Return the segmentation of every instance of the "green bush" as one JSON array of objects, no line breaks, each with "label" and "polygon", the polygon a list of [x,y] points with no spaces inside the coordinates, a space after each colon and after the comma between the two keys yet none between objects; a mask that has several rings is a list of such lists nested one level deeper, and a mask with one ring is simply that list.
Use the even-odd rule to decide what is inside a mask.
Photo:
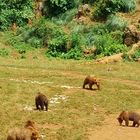
[{"label": "green bush", "polygon": [[123,58],[125,59],[123,60],[130,61],[137,61],[140,57],[140,49],[138,49],[131,55],[126,54],[128,53],[124,53]]},{"label": "green bush", "polygon": [[89,27],[88,28],[87,30],[89,31],[85,33],[86,43],[87,46],[93,46],[96,38],[94,37],[97,35],[103,35],[107,33],[108,33],[108,31],[105,26],[104,24],[97,24],[97,25]]},{"label": "green bush", "polygon": [[114,15],[110,15],[107,19],[106,24],[107,30],[110,31],[116,31],[117,30],[124,31],[125,27],[126,29],[127,23],[125,20],[118,16]]},{"label": "green bush", "polygon": [[82,43],[84,38],[80,34],[73,32],[68,36],[69,35],[63,35],[59,37],[54,38],[51,40],[50,41],[48,46],[48,50],[46,54],[48,56],[58,57],[66,59],[77,59],[77,60],[81,58],[82,58],[82,48],[81,50]]},{"label": "green bush", "polygon": [[138,51],[134,51],[136,52],[131,56],[133,60],[138,60],[136,59],[140,58],[140,49],[136,50]]},{"label": "green bush", "polygon": [[136,7],[136,1],[134,0],[128,0],[130,1],[126,0],[120,0],[119,2],[118,0],[118,5],[120,5],[120,7],[119,11],[125,12],[129,12],[133,11]]},{"label": "green bush", "polygon": [[[23,42],[24,41],[26,43],[30,44],[32,47],[37,48],[43,47],[45,41],[47,43],[50,51],[54,51],[55,46],[57,46],[57,50],[62,50],[61,47],[59,46],[64,46],[64,40],[66,40],[66,35],[60,27],[50,22],[45,20],[46,19],[42,19],[40,20],[39,21],[34,23],[32,27],[28,28],[25,26],[26,27],[18,30],[20,31],[17,31],[17,35],[20,36],[21,36]],[[64,49],[63,47],[62,48]]]},{"label": "green bush", "polygon": [[24,26],[28,19],[33,17],[33,0],[23,0],[25,1],[21,0],[2,0],[0,3],[0,30],[5,30],[9,28],[12,24],[12,23],[16,23],[19,26]]},{"label": "green bush", "polygon": [[108,24],[98,24],[93,27],[90,27],[88,31],[89,32],[85,34],[86,42],[86,46],[89,47],[94,47],[92,46],[96,47],[97,50],[96,51],[94,54],[91,54],[91,58],[96,58],[102,56],[100,57],[107,56],[117,53],[121,52],[126,51],[127,47],[124,45],[123,44],[123,35],[122,28],[123,27],[117,28],[121,30],[116,30],[112,31],[110,30]]},{"label": "green bush", "polygon": [[43,13],[48,16],[56,16],[67,11],[69,9],[73,8],[75,5],[75,0],[45,0],[44,5]]},{"label": "green bush", "polygon": [[67,41],[67,36],[63,34],[60,34],[62,35],[55,37],[57,38],[52,38],[48,43],[48,49],[50,50],[47,50],[53,52],[66,53],[67,51],[66,43]]},{"label": "green bush", "polygon": [[[84,53],[83,55],[83,50],[88,49],[95,47],[96,47],[96,52],[86,57],[86,59],[91,59],[96,58],[102,56],[108,56],[116,53],[123,52],[125,51],[127,47],[123,44],[122,35],[123,37],[122,26],[121,27],[111,22],[106,21],[108,22],[105,24],[100,24],[93,26],[79,24],[73,23],[71,27],[67,26],[70,32],[66,32],[64,28],[51,22],[51,20],[41,19],[39,20],[34,22],[32,26],[32,27],[25,26],[17,30],[16,34],[11,34],[7,42],[11,44],[15,48],[19,50],[19,53],[26,53],[27,50],[33,48],[47,47],[46,52],[46,56],[58,57],[66,59],[76,59],[85,58]],[[119,30],[110,31],[109,28],[109,24],[113,29],[113,25],[118,27]],[[43,45],[46,43],[48,45]]]},{"label": "green bush", "polygon": [[0,56],[4,57],[9,55],[9,53],[5,48],[1,48],[0,51]]},{"label": "green bush", "polygon": [[71,59],[80,60],[83,56],[83,54],[81,48],[77,47],[70,49],[67,53],[61,56],[61,58],[67,59]]},{"label": "green bush", "polygon": [[121,44],[117,41],[112,38],[111,35],[107,34],[100,36],[96,35],[98,36],[95,36],[95,41],[94,43],[97,49],[96,51],[96,55],[101,55],[102,53],[102,56],[109,56],[116,53],[123,52],[127,50],[127,47],[125,45]]},{"label": "green bush", "polygon": [[43,44],[42,40],[37,38],[38,37],[33,37],[29,39],[28,38],[28,43],[34,48],[40,48],[44,45]]},{"label": "green bush", "polygon": [[18,50],[18,52],[22,54],[22,53],[26,53],[26,51],[31,50],[32,50],[32,49],[31,45],[26,43],[23,41],[21,36],[20,35],[16,35],[11,32],[5,32],[4,37],[5,42],[9,45],[13,46],[13,48]]},{"label": "green bush", "polygon": [[94,5],[95,8],[93,14],[93,18],[98,20],[101,19],[105,19],[109,16],[107,15],[114,14],[117,12],[130,12],[136,8],[136,4],[135,0],[128,0],[130,1],[126,0],[97,0]]},{"label": "green bush", "polygon": [[68,22],[71,22],[76,14],[78,10],[76,9],[78,8],[75,8],[71,9],[67,11],[66,12],[61,14],[56,17],[52,17],[51,20],[53,22],[58,25],[65,25],[70,23]]},{"label": "green bush", "polygon": [[124,32],[117,30],[113,32],[110,32],[111,37],[118,42],[118,43],[123,44],[123,40]]},{"label": "green bush", "polygon": [[78,60],[83,57],[81,56],[83,55],[81,46],[85,44],[85,38],[80,34],[74,32],[73,31],[69,37],[70,39],[69,40],[70,44],[69,42],[70,45],[68,47],[68,51],[64,56],[63,58],[70,59],[74,59]]}]

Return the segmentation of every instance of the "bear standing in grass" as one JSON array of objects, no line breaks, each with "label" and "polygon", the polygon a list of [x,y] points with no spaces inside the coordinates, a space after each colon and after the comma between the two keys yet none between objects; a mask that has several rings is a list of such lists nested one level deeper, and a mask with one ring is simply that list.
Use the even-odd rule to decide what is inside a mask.
[{"label": "bear standing in grass", "polygon": [[94,85],[96,85],[98,90],[100,89],[100,83],[95,76],[88,75],[85,79],[83,84],[83,88],[86,88],[84,87],[88,84],[90,89],[92,90],[92,85],[96,84]]},{"label": "bear standing in grass", "polygon": [[36,97],[35,96],[35,101],[36,109],[43,110],[44,110],[44,106],[46,109],[47,112],[48,110],[48,101],[47,97],[43,94],[39,92],[38,93]]},{"label": "bear standing in grass", "polygon": [[36,127],[34,122],[29,120],[30,121],[27,121],[24,127],[20,128],[13,128],[10,130],[8,132],[7,140],[39,140],[39,133]]},{"label": "bear standing in grass", "polygon": [[135,127],[137,125],[138,128],[140,124],[139,120],[140,122],[140,115],[137,113],[136,112],[122,111],[117,119],[120,125],[122,125],[123,121],[125,121],[125,125],[128,126],[129,125],[129,121],[133,121],[133,125],[131,126]]}]

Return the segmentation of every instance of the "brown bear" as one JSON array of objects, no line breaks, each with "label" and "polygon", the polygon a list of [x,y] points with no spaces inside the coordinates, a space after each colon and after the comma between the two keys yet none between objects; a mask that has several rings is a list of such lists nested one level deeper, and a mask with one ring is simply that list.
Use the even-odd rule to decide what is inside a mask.
[{"label": "brown bear", "polygon": [[138,113],[129,111],[122,111],[117,119],[120,125],[122,125],[123,121],[125,121],[125,125],[128,126],[129,125],[129,121],[133,121],[133,125],[131,126],[135,127],[137,125],[138,128],[140,123],[139,120],[140,122],[140,115]]},{"label": "brown bear", "polygon": [[35,97],[35,101],[36,109],[37,109],[41,110],[39,109],[44,110],[44,105],[45,107],[47,112],[48,108],[48,100],[46,96],[47,95],[41,94],[43,93],[38,92],[37,96]]},{"label": "brown bear", "polygon": [[7,140],[38,140],[39,136],[39,132],[38,132],[34,123],[35,122],[28,120],[30,121],[27,121],[24,127],[25,128],[13,128],[10,130],[9,130],[7,138]]},{"label": "brown bear", "polygon": [[94,76],[88,75],[85,79],[83,84],[83,88],[86,88],[84,87],[88,84],[90,89],[92,90],[92,85],[96,84],[94,85],[96,85],[98,90],[100,89],[100,84],[99,80],[96,80],[98,79]]}]

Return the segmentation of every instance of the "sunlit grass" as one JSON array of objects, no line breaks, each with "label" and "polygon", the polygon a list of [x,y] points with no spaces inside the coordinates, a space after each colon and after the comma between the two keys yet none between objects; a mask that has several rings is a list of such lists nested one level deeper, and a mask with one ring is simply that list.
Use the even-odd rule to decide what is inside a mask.
[{"label": "sunlit grass", "polygon": [[[78,61],[71,60],[49,59],[42,58],[36,59],[22,59],[0,58],[1,63],[0,66],[0,98],[1,102],[0,115],[1,124],[0,131],[1,132],[0,139],[5,139],[7,131],[12,127],[17,126],[21,126],[26,120],[31,119],[37,123],[41,134],[45,136],[45,140],[87,140],[87,130],[96,126],[97,125],[102,125],[102,120],[103,122],[105,116],[111,113],[115,113],[125,109],[131,110],[140,108],[140,95],[139,97],[140,83],[140,65],[137,63],[118,63],[102,65],[100,64],[96,64],[92,61],[86,61],[82,60]],[[66,100],[59,100],[59,103],[49,104],[49,112],[42,112],[34,110],[35,107],[34,102],[35,94],[40,91],[47,95],[48,99],[50,100],[58,95],[63,95],[67,97]],[[101,91],[95,90],[90,91],[82,88],[83,81],[86,75],[93,74],[100,78],[101,82]],[[27,106],[31,107],[33,110],[26,110],[25,107]]]}]

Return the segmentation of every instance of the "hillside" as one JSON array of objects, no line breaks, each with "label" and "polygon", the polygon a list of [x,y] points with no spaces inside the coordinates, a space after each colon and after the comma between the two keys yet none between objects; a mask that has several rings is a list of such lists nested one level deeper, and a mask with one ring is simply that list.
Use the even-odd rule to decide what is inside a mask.
[{"label": "hillside", "polygon": [[[36,1],[34,7],[33,18],[29,17],[25,20],[21,19],[16,19],[15,18],[16,22],[10,21],[12,19],[7,19],[8,17],[4,17],[1,19],[10,23],[8,28],[8,23],[1,26],[1,30],[8,29],[8,31],[2,33],[2,38],[3,42],[14,47],[11,48],[16,50],[18,55],[24,58],[28,56],[30,50],[36,51],[40,49],[43,56],[52,57],[58,57],[64,59],[99,59],[103,57],[110,56],[115,54],[122,53],[123,58],[127,60],[134,61],[138,60],[140,56],[140,53],[138,49],[136,49],[130,58],[129,54],[127,57],[127,53],[132,47],[132,46],[140,41],[140,30],[139,32],[140,25],[139,12],[140,2],[135,3],[135,1],[133,0],[127,3],[128,1],[124,0],[124,5],[121,1],[103,1],[102,5],[98,0],[94,2],[88,1],[79,2],[75,3],[74,0],[66,6],[63,2],[60,5],[55,3],[53,8],[49,4],[49,2],[44,4],[41,11],[39,6],[42,2]],[[23,23],[21,26],[18,20]],[[2,50],[6,54],[6,49]],[[65,12],[60,11],[64,9]],[[11,5],[16,3],[12,2]],[[55,7],[56,5],[56,9],[52,9]],[[64,6],[61,10],[62,5]],[[16,9],[18,14],[18,9]],[[23,4],[26,6],[26,3]],[[50,0],[50,4],[52,1]],[[29,8],[28,6],[25,8]],[[49,14],[49,10],[51,11]]]}]

